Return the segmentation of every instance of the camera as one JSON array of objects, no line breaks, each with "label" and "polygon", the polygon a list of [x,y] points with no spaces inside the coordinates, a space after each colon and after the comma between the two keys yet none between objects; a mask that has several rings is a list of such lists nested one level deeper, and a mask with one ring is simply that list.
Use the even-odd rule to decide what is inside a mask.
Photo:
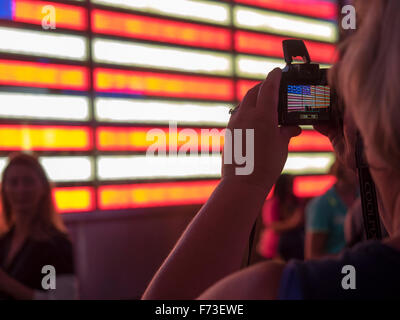
[{"label": "camera", "polygon": [[[280,125],[312,125],[322,123],[329,123],[332,119],[332,106],[335,99],[335,95],[327,83],[327,73],[328,69],[321,69],[319,65],[312,63],[306,46],[302,40],[283,40],[282,44],[286,66],[282,71],[282,77],[280,85],[278,111],[279,115],[278,117]],[[302,57],[304,63],[292,63],[294,57]]]}]

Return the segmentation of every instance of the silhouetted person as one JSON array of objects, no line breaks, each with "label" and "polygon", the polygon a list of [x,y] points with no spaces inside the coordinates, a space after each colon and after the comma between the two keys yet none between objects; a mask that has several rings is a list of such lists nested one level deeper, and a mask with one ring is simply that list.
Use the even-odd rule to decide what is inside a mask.
[{"label": "silhouetted person", "polygon": [[[74,269],[72,245],[67,236],[66,230],[60,217],[54,210],[50,183],[43,169],[35,157],[27,154],[19,153],[10,156],[9,162],[2,174],[1,197],[2,208],[1,221],[0,250],[0,299],[75,299],[77,290]],[[46,275],[51,276],[53,272],[45,269],[41,272],[44,266],[51,266],[55,268],[56,276],[55,281],[56,289],[45,290],[53,283],[50,277],[43,279]]]}]

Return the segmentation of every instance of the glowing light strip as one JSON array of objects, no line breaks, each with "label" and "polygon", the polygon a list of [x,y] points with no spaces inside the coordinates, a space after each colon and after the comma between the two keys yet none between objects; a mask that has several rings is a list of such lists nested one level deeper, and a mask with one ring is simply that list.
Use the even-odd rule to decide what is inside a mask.
[{"label": "glowing light strip", "polygon": [[279,13],[247,8],[246,7],[236,6],[234,9],[234,15],[235,25],[238,27],[253,29],[258,31],[262,31],[279,34],[285,34],[289,36],[329,42],[335,42],[337,39],[337,33],[336,26],[334,23],[323,21],[318,21],[311,19],[283,14]]},{"label": "glowing light strip", "polygon": [[170,70],[215,74],[228,76],[232,75],[232,61],[229,54],[217,53],[207,53],[203,51],[197,51],[189,49],[175,49],[157,45],[143,44],[114,40],[97,39],[93,39],[94,58],[96,62],[101,62],[132,66],[147,67]]},{"label": "glowing light strip", "polygon": [[254,78],[265,79],[269,72],[278,67],[280,68],[284,68],[286,64],[280,59],[265,58],[243,55],[238,55],[235,60],[236,68],[238,75],[244,77],[250,77]]},{"label": "glowing light strip", "polygon": [[182,205],[186,205],[201,204],[207,201],[207,200],[218,184],[217,180],[209,181],[176,182],[168,183],[161,183],[122,185],[100,186],[98,191],[99,207],[102,210],[110,210],[125,209],[145,207],[175,206]]},{"label": "glowing light strip", "polygon": [[50,5],[56,9],[56,28],[63,28],[77,30],[85,30],[87,27],[87,14],[85,8],[78,6],[57,3],[53,2],[32,0],[14,0],[14,15],[13,20],[19,22],[42,25],[42,21],[45,15],[42,12],[43,7]]},{"label": "glowing light strip", "polygon": [[89,120],[89,102],[87,97],[79,96],[56,95],[36,94],[18,93],[0,92],[0,118],[13,118],[36,119],[69,120],[77,120],[84,121]]},{"label": "glowing light strip", "polygon": [[164,19],[142,16],[130,14],[113,12],[96,9],[92,10],[93,20],[93,32],[111,35],[115,35],[132,38],[162,42],[215,49],[230,50],[231,46],[230,30],[217,27],[205,26],[191,23],[172,21]]},{"label": "glowing light strip", "polygon": [[177,0],[136,0],[132,1],[120,0],[94,0],[93,3],[107,5],[117,7],[158,14],[188,19],[207,22],[224,25],[229,25],[230,21],[229,10],[229,5],[221,3],[211,3],[207,1]]},{"label": "glowing light strip", "polygon": [[[235,48],[238,52],[256,54],[283,58],[282,41],[287,38],[278,36],[256,33],[239,30],[235,32]],[[336,60],[335,46],[327,43],[320,43],[312,41],[305,41],[308,50],[312,61],[331,63]]]},{"label": "glowing light strip", "polygon": [[95,208],[94,193],[94,189],[91,187],[68,187],[62,188],[61,187],[53,189],[53,196],[56,208],[59,213],[76,212],[80,212],[93,211]]},{"label": "glowing light strip", "polygon": [[336,5],[333,1],[309,0],[235,0],[235,2],[249,5],[253,5],[266,8],[275,10],[288,12],[301,15],[306,15],[318,18],[324,19],[335,20],[337,16],[337,10]]},{"label": "glowing light strip", "polygon": [[173,156],[169,157],[163,156],[99,156],[97,164],[98,166],[98,177],[102,180],[117,180],[140,179],[164,179],[181,177],[188,178],[211,177],[219,177],[221,169],[221,159],[220,155],[209,156],[186,156],[179,157]]},{"label": "glowing light strip", "polygon": [[15,150],[33,150],[42,151],[46,150],[50,151],[87,151],[92,149],[91,130],[87,127],[49,126],[10,125],[0,125],[0,150],[12,151]]},{"label": "glowing light strip", "polygon": [[294,193],[297,197],[314,197],[322,195],[324,193],[335,183],[336,179],[335,177],[327,175],[322,176],[300,176],[294,178],[294,183],[293,187]]},{"label": "glowing light strip", "polygon": [[289,149],[290,152],[299,151],[333,151],[332,145],[329,139],[325,136],[315,131],[311,130],[303,130],[301,135],[294,137],[290,140]]},{"label": "glowing light strip", "polygon": [[0,27],[0,52],[35,55],[36,56],[43,56],[57,58],[81,60],[85,60],[87,56],[87,41],[82,37],[78,36],[54,34],[49,34],[44,32],[32,31],[24,31],[17,29],[13,29]]},{"label": "glowing light strip", "polygon": [[56,182],[88,181],[93,180],[93,168],[92,161],[89,157],[69,156],[59,156],[55,157],[41,157],[40,162],[43,166],[50,180]]},{"label": "glowing light strip", "polygon": [[283,172],[291,174],[326,174],[335,160],[335,157],[333,153],[318,153],[314,154],[304,153],[299,153],[295,154],[290,154],[285,165]]},{"label": "glowing light strip", "polygon": [[212,100],[223,100],[228,101],[233,100],[233,81],[230,79],[203,77],[180,75],[169,75],[160,73],[119,70],[100,68],[94,70],[95,80],[95,87],[97,91],[134,94],[139,95],[148,95],[172,97],[187,98],[194,98]]},{"label": "glowing light strip", "polygon": [[[150,146],[164,148],[168,151],[177,149],[181,151],[183,146],[193,152],[201,152],[201,150],[220,152],[223,148],[225,129],[220,129],[178,128],[156,128],[134,127],[125,128],[113,127],[99,127],[96,132],[97,144],[98,149],[104,151],[147,151]],[[154,136],[150,135],[154,131]]]},{"label": "glowing light strip", "polygon": [[87,70],[85,67],[51,64],[8,60],[0,60],[0,84],[3,85],[22,86],[35,87],[44,87],[56,89],[87,90],[88,88],[88,77]]},{"label": "glowing light strip", "polygon": [[238,97],[238,100],[241,101],[245,96],[248,91],[249,90],[260,82],[261,81],[247,80],[238,80],[236,84],[236,89]]},{"label": "glowing light strip", "polygon": [[152,100],[146,100],[115,98],[101,98],[99,97],[95,99],[96,120],[100,121],[115,122],[149,123],[162,124],[167,124],[171,121],[175,121],[180,125],[190,124],[193,125],[225,126],[229,120],[229,115],[228,110],[231,105],[213,103],[187,102],[172,102]]}]

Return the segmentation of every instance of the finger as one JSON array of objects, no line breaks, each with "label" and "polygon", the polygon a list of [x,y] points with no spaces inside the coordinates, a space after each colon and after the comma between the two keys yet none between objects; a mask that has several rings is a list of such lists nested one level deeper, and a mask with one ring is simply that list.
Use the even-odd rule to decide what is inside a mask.
[{"label": "finger", "polygon": [[299,126],[283,126],[279,128],[281,133],[288,141],[293,137],[297,136],[301,134],[302,130]]},{"label": "finger", "polygon": [[240,104],[238,112],[247,112],[245,111],[256,107],[258,93],[260,89],[261,83],[259,83],[253,87],[248,91]]},{"label": "finger", "polygon": [[258,94],[257,105],[257,109],[268,116],[268,118],[272,120],[277,126],[278,120],[278,109],[279,91],[281,76],[282,72],[280,68],[276,68],[270,72],[267,77],[263,82]]}]

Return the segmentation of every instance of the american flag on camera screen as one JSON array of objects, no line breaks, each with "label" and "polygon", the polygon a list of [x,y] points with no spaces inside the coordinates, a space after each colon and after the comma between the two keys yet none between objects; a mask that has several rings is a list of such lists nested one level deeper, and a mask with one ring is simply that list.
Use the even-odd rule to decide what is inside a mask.
[{"label": "american flag on camera screen", "polygon": [[330,88],[326,86],[300,85],[288,85],[288,111],[320,111],[314,109],[328,108],[330,104]]}]

